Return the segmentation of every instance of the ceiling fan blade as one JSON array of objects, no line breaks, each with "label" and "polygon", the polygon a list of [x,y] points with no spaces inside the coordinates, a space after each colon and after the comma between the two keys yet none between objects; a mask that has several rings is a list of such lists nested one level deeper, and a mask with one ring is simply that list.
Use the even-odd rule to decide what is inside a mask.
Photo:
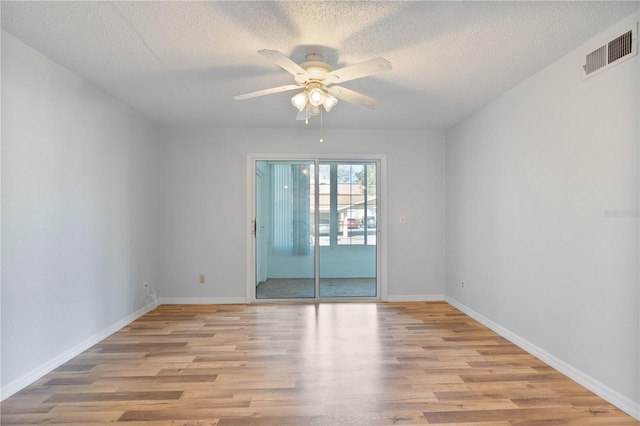
[{"label": "ceiling fan blade", "polygon": [[235,96],[234,97],[235,100],[243,100],[257,97],[271,94],[276,93],[288,91],[298,89],[302,89],[303,87],[296,85],[285,85],[287,86],[273,87],[275,88],[266,89]]},{"label": "ceiling fan blade", "polygon": [[390,62],[380,56],[372,59],[353,65],[329,72],[326,76],[323,82],[325,86],[332,84],[337,84],[385,71],[390,71],[392,68]]},{"label": "ceiling fan blade", "polygon": [[263,49],[257,52],[259,53],[279,66],[290,73],[294,76],[297,83],[302,84],[308,80],[309,76],[305,70],[301,66],[294,62],[284,54],[276,50]]},{"label": "ceiling fan blade", "polygon": [[343,87],[337,86],[333,86],[326,89],[332,95],[338,99],[354,104],[371,109],[376,109],[381,105],[378,101],[372,98],[358,92]]}]

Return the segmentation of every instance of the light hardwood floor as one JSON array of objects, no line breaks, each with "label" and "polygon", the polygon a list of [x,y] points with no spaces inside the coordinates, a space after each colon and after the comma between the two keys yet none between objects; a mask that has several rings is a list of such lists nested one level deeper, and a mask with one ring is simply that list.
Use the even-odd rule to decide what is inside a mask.
[{"label": "light hardwood floor", "polygon": [[120,421],[132,425],[170,424],[175,425],[401,425],[406,424],[485,425],[639,425],[635,420],[446,303],[353,303],[317,304],[161,306],[0,404],[2,425],[44,423],[99,425]]}]

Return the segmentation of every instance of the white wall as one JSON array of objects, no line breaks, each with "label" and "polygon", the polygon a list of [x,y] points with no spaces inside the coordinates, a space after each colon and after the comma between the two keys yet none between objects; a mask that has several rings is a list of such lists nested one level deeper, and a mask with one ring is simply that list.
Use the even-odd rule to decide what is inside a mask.
[{"label": "white wall", "polygon": [[[446,256],[446,293],[448,299],[525,342],[569,373],[638,417],[639,385],[639,296],[638,207],[639,73],[637,56],[585,81],[580,78],[583,55],[598,46],[589,42],[502,96],[447,132],[446,163],[447,225]],[[619,35],[627,25],[639,19],[635,15],[599,38],[606,41]]]},{"label": "white wall", "polygon": [[[386,154],[388,183],[387,197],[388,213],[387,239],[388,243],[387,268],[388,294],[392,298],[424,298],[444,295],[444,136],[442,132],[408,131],[324,130],[324,144],[318,144],[318,129],[303,127],[299,129],[167,129],[164,133],[162,160],[164,198],[162,207],[163,239],[162,268],[163,286],[160,293],[163,298],[234,298],[243,300],[248,297],[246,293],[246,236],[249,228],[247,216],[247,153],[338,154]],[[198,284],[198,274],[207,275],[207,284]],[[401,226],[398,219],[401,214],[407,215],[407,223]]]},{"label": "white wall", "polygon": [[6,397],[50,369],[97,336],[124,323],[145,306],[142,281],[156,282],[158,185],[157,178],[157,128],[144,118],[3,31],[2,36],[2,284],[1,304],[2,344],[2,398]]}]

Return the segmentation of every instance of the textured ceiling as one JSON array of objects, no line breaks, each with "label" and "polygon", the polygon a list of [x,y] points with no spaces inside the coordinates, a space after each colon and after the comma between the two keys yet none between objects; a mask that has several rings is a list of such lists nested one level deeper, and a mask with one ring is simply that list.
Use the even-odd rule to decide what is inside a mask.
[{"label": "textured ceiling", "polygon": [[2,2],[2,29],[156,121],[168,125],[238,127],[302,127],[289,100],[295,92],[280,93],[243,101],[233,101],[233,95],[293,83],[293,77],[255,52],[264,48],[278,50],[301,64],[306,53],[320,53],[335,69],[381,55],[392,63],[393,71],[343,84],[377,99],[383,106],[373,111],[342,102],[323,116],[324,127],[353,128],[446,129],[507,90],[584,43],[589,38],[639,9],[638,1],[616,2],[334,2],[239,2],[104,2],[82,1]]}]

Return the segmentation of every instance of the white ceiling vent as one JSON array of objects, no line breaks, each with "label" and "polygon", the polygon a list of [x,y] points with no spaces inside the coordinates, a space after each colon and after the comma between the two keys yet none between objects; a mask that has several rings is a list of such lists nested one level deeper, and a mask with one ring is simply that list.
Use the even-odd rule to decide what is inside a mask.
[{"label": "white ceiling vent", "polygon": [[619,36],[605,43],[586,55],[585,59],[583,79],[588,78],[608,68],[636,55],[637,53],[637,28],[634,26]]}]

